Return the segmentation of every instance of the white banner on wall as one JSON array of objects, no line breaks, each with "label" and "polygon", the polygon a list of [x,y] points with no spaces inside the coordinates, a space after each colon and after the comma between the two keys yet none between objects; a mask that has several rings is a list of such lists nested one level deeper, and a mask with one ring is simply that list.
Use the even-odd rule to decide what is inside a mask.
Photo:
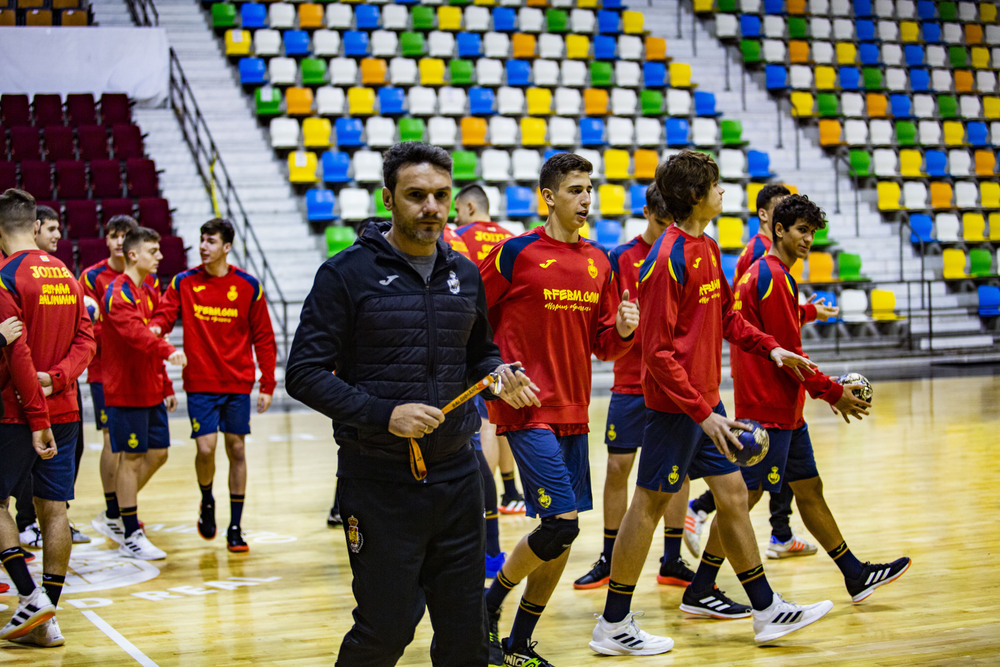
[{"label": "white banner on wall", "polygon": [[141,106],[159,107],[166,104],[169,92],[169,47],[165,28],[104,27],[0,27],[0,92],[33,95],[37,93],[93,93],[97,99],[104,92],[124,92]]}]

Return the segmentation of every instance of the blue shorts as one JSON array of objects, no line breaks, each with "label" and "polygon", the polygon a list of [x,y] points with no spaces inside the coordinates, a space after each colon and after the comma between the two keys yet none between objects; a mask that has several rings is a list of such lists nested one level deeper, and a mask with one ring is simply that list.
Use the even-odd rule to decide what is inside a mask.
[{"label": "blue shorts", "polygon": [[582,434],[559,437],[547,429],[526,429],[514,431],[507,431],[506,435],[519,470],[525,497],[527,517],[541,517],[554,516],[573,511],[585,511],[593,508],[588,450],[588,434]]},{"label": "blue shorts", "polygon": [[112,452],[144,453],[151,449],[167,449],[170,442],[166,408],[164,403],[149,407],[125,407],[107,406],[108,424]]},{"label": "blue shorts", "polygon": [[[739,467],[724,457],[698,424],[685,413],[666,413],[649,409],[638,469],[637,486],[654,491],[674,493],[680,490],[686,476],[694,479],[737,472]],[[721,401],[712,411],[718,414],[726,416],[724,407]]]},{"label": "blue shorts", "polygon": [[89,383],[94,410],[96,426],[97,430],[102,430],[108,428],[108,418],[105,406],[103,384],[98,382]]},{"label": "blue shorts", "polygon": [[200,436],[214,434],[220,431],[237,435],[245,435],[250,433],[250,412],[251,406],[249,394],[187,393],[187,408],[192,428],[191,437],[196,438]]},{"label": "blue shorts", "polygon": [[605,437],[605,444],[611,449],[634,450],[641,446],[646,423],[647,411],[643,395],[637,395],[612,393],[609,404]]},{"label": "blue shorts", "polygon": [[[488,420],[488,413],[486,408],[485,401],[480,395],[473,396],[473,401],[481,420]],[[476,451],[481,451],[482,447],[480,431],[478,431],[472,436],[471,441]]]},{"label": "blue shorts", "polygon": [[31,474],[33,495],[38,498],[53,501],[68,501],[74,499],[76,441],[81,427],[81,422],[51,425],[57,449],[57,455],[47,460],[40,459],[33,447],[30,427],[25,424],[0,424],[0,498],[9,498],[20,481],[27,475]]},{"label": "blue shorts", "polygon": [[768,453],[762,461],[751,467],[739,468],[749,490],[761,488],[766,491],[775,492],[781,491],[784,484],[817,477],[818,473],[807,425],[794,430],[767,429],[769,440]]}]

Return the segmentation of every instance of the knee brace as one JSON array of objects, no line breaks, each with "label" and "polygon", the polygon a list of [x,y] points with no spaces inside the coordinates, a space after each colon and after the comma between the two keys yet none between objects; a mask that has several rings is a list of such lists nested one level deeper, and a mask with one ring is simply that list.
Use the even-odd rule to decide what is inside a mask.
[{"label": "knee brace", "polygon": [[528,545],[536,556],[544,561],[550,561],[556,559],[568,549],[579,533],[578,519],[561,519],[554,517],[545,517],[541,519],[541,525],[529,534],[527,539]]}]

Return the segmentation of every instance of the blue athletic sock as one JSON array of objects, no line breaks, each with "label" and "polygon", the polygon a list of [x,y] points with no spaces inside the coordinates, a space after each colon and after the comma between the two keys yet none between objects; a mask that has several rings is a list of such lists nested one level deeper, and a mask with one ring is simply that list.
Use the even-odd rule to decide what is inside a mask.
[{"label": "blue athletic sock", "polygon": [[856,558],[847,546],[845,541],[829,552],[827,552],[845,576],[853,579],[858,577],[862,574],[863,567],[862,563]]},{"label": "blue athletic sock", "polygon": [[538,605],[530,602],[522,598],[516,613],[509,638],[509,643],[511,647],[516,647],[525,646],[530,638],[541,614],[545,608],[544,605]]},{"label": "blue athletic sock", "polygon": [[121,516],[123,523],[125,536],[126,538],[130,536],[135,532],[139,530],[139,522],[137,514],[137,506],[130,507],[121,507]]},{"label": "blue athletic sock", "polygon": [[35,588],[35,584],[29,572],[22,552],[19,545],[0,552],[0,561],[15,585],[19,595],[25,596],[30,595]]},{"label": "blue athletic sock", "polygon": [[677,560],[680,556],[680,551],[683,534],[683,527],[677,528],[673,528],[664,526],[664,562],[671,562]]},{"label": "blue athletic sock", "polygon": [[724,557],[716,556],[705,551],[700,561],[694,577],[688,588],[693,592],[700,592],[714,589],[719,570],[725,559]]},{"label": "blue athletic sock", "polygon": [[605,527],[603,537],[603,554],[607,562],[611,562],[615,542],[619,531],[616,529],[610,529]]},{"label": "blue athletic sock", "polygon": [[609,623],[617,623],[623,620],[629,612],[632,598],[635,590],[635,585],[626,585],[610,580],[604,611],[602,615],[605,621]]},{"label": "blue athletic sock", "polygon": [[485,595],[487,609],[493,613],[499,611],[507,594],[516,586],[516,582],[511,582],[504,574],[501,570],[494,579],[490,587],[487,591]]},{"label": "blue athletic sock", "polygon": [[737,574],[739,580],[747,594],[754,610],[760,611],[765,609],[772,604],[774,596],[773,592],[764,574],[764,570],[762,564],[750,569],[750,570]]}]

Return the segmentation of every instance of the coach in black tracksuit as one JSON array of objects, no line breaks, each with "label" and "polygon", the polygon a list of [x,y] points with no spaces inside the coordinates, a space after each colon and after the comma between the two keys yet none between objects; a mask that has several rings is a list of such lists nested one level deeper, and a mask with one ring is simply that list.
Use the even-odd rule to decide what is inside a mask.
[{"label": "coach in black tracksuit", "polygon": [[[339,450],[339,499],[354,580],[354,625],[342,641],[338,665],[393,665],[401,657],[427,604],[435,634],[430,654],[435,665],[487,665],[488,648],[483,607],[484,538],[483,493],[471,439],[481,421],[471,400],[444,417],[439,408],[502,364],[488,321],[483,285],[476,266],[440,240],[451,199],[451,159],[444,150],[419,143],[395,145],[384,157],[385,203],[394,215],[392,224],[369,224],[353,246],[323,263],[305,303],[286,367],[286,388],[290,395],[332,419]],[[533,398],[525,375],[507,373],[503,399],[518,407]],[[422,479],[408,440],[417,437],[427,476]]]}]

